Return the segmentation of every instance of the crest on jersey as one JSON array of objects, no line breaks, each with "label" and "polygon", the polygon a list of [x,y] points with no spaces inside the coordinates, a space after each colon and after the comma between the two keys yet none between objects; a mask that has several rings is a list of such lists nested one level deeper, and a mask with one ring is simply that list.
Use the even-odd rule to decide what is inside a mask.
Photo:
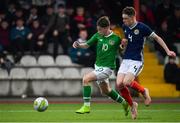
[{"label": "crest on jersey", "polygon": [[111,40],[109,40],[109,44],[112,45],[116,44],[115,43],[115,41]]},{"label": "crest on jersey", "polygon": [[137,29],[135,29],[134,32],[135,35],[138,35],[139,34],[139,30]]}]

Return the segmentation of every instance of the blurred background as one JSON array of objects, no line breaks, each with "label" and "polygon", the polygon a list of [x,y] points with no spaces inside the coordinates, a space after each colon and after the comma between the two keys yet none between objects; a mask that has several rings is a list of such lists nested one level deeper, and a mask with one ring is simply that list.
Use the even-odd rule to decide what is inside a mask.
[{"label": "blurred background", "polygon": [[[161,47],[155,42],[150,39],[146,39],[145,50],[144,49],[145,65],[143,71],[137,79],[137,81],[145,87],[149,88],[151,97],[166,98],[180,98],[180,66],[179,62],[180,50],[180,0],[109,0],[29,0],[1,0],[0,3],[0,83],[0,98],[19,97],[25,98],[30,97],[44,96],[55,97],[81,97],[82,78],[85,73],[92,71],[95,59],[95,46],[88,49],[76,49],[72,48],[72,42],[77,41],[84,42],[96,32],[96,22],[99,17],[106,15],[110,17],[111,23],[111,29],[117,34],[123,38],[124,36],[121,26],[122,22],[121,13],[123,8],[127,6],[134,6],[137,12],[137,16],[138,20],[148,25],[158,34],[162,37],[170,49],[175,51],[177,54],[177,58],[169,58]],[[93,95],[97,96],[101,96],[98,86],[94,82],[93,87]],[[116,77],[116,73],[115,71],[111,77],[111,84],[113,88]],[[137,92],[131,89],[132,95],[138,97],[139,95]],[[121,60],[121,56],[117,56],[117,65]]]}]

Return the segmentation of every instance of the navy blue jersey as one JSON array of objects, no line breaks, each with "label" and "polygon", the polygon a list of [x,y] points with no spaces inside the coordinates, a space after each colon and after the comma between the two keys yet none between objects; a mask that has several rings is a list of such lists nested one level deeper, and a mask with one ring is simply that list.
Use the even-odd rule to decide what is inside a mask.
[{"label": "navy blue jersey", "polygon": [[125,35],[125,36],[128,40],[128,44],[126,50],[124,54],[123,59],[128,59],[140,61],[143,61],[143,50],[145,37],[147,37],[154,33],[153,32],[148,26],[140,22],[136,22],[138,23],[131,28],[127,26],[123,25],[122,27],[124,31]]}]

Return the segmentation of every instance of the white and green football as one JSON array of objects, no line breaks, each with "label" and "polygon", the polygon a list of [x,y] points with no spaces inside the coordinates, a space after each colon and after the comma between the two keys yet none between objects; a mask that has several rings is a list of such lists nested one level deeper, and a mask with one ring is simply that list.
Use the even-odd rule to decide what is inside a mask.
[{"label": "white and green football", "polygon": [[33,105],[35,110],[41,112],[45,111],[48,107],[48,102],[46,98],[42,97],[39,97],[34,100],[34,105]]}]

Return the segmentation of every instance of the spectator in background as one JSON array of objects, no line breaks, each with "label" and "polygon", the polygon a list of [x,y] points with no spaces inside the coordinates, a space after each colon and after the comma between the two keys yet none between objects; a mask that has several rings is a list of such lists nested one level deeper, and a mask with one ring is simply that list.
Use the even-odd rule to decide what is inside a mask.
[{"label": "spectator in background", "polygon": [[7,70],[7,71],[9,74],[11,69],[14,65],[14,63],[10,61],[10,60],[6,58],[6,56],[2,51],[0,47],[0,67]]},{"label": "spectator in background", "polygon": [[[177,49],[174,45],[173,43],[174,43],[173,39],[170,37],[170,33],[172,33],[168,31],[168,28],[167,21],[165,19],[161,24],[159,29],[158,27],[157,33],[161,36],[163,40],[165,40],[168,47],[177,53]],[[166,56],[166,54],[162,47],[156,42],[154,42],[154,44],[158,57],[160,64],[163,64],[165,56]]]},{"label": "spectator in background", "polygon": [[173,43],[178,42],[176,43],[180,43],[180,6],[176,6],[174,12],[174,14],[168,18],[167,24],[168,22],[168,27],[169,35],[170,35],[173,42]]},{"label": "spectator in background", "polygon": [[9,2],[8,6],[7,10],[8,8],[7,13],[7,18],[10,25],[13,21],[15,15],[16,9],[16,4],[12,3],[10,3]]},{"label": "spectator in background", "polygon": [[[55,11],[58,11],[58,7],[59,5],[63,5],[66,6],[66,4],[65,0],[54,0],[54,5]],[[52,1],[53,0],[51,0],[51,1]]]},{"label": "spectator in background", "polygon": [[95,24],[92,23],[94,22],[89,12],[85,12],[85,11],[84,7],[80,6],[76,8],[76,11],[74,16],[71,22],[71,31],[70,29],[71,35],[73,40],[76,40],[78,38],[78,34],[80,30],[86,28],[88,32],[90,35],[94,33],[96,28]]},{"label": "spectator in background", "polygon": [[23,10],[21,8],[17,8],[19,9],[16,9],[15,14],[12,21],[11,20],[12,24],[11,22],[12,26],[14,26],[16,25],[16,21],[20,18],[23,18],[21,19],[25,20]]},{"label": "spectator in background", "polygon": [[31,25],[33,21],[33,20],[37,20],[39,18],[38,15],[38,11],[36,7],[34,5],[30,10],[30,14],[26,22],[28,24],[26,25]]},{"label": "spectator in background", "polygon": [[67,16],[71,19],[69,20],[73,19],[74,11],[74,10],[72,6],[68,6],[66,10]]},{"label": "spectator in background", "polygon": [[[74,64],[75,63],[80,64],[86,67],[93,67],[94,65],[95,60],[95,56],[94,52],[90,49],[86,49],[76,48],[71,47],[69,50],[69,54]],[[83,43],[87,41],[88,34],[86,29],[81,29],[79,33],[79,38],[77,40],[78,42]]]},{"label": "spectator in background", "polygon": [[[43,28],[46,29],[47,29],[49,22],[50,24],[50,19],[54,17],[55,15],[54,9],[52,5],[49,5],[48,7],[47,5],[46,12],[41,19],[41,23]],[[46,40],[49,42],[53,40],[52,38],[53,34],[52,35],[53,30],[51,27],[50,29],[45,31],[46,35],[45,33],[46,36]]]},{"label": "spectator in background", "polygon": [[9,34],[9,25],[7,21],[3,20],[1,23],[0,28],[0,67],[7,70],[8,72],[9,73],[11,69],[14,65],[10,60],[6,58],[5,50],[6,51],[11,51],[10,47]]},{"label": "spectator in background", "polygon": [[43,27],[46,28],[49,22],[50,18],[52,18],[54,15],[54,9],[52,5],[49,5],[48,7],[47,5],[46,12],[42,18],[41,21]]},{"label": "spectator in background", "polygon": [[0,11],[0,22],[1,22],[6,19],[7,19],[6,14],[2,11]]},{"label": "spectator in background", "polygon": [[75,17],[74,15],[72,29],[74,34],[73,35],[73,40],[74,38],[77,39],[78,38],[78,34],[81,29],[86,28],[86,24],[85,11],[83,7],[77,7],[76,10]]},{"label": "spectator in background", "polygon": [[65,55],[66,53],[67,55],[68,49],[68,43],[69,43],[67,39],[68,32],[69,28],[69,21],[67,15],[65,13],[66,10],[64,5],[60,4],[58,7],[58,13],[53,16],[52,17],[50,20],[48,25],[44,32],[44,34],[46,34],[52,30],[53,40],[54,38],[53,42],[54,46],[54,55],[53,53],[54,58],[57,56],[59,43],[61,44]]},{"label": "spectator in background", "polygon": [[22,18],[18,18],[20,19],[17,19],[16,24],[16,26],[11,29],[10,36],[11,41],[12,45],[13,53],[15,60],[15,62],[18,62],[24,53],[25,50],[28,49],[29,45],[29,41],[27,40],[30,40],[32,37],[32,33],[31,35],[30,30],[29,28],[24,26],[24,22]]},{"label": "spectator in background", "polygon": [[69,19],[69,28],[70,26],[69,32],[68,39],[70,42],[71,45],[75,39],[73,39],[74,31],[72,27],[73,27],[73,23],[74,13],[74,9],[70,6],[68,6],[66,10],[66,13]]},{"label": "spectator in background", "polygon": [[[92,15],[97,15],[96,19],[97,18],[98,18],[103,15],[104,15],[105,11],[105,9],[106,11],[108,7],[106,5],[104,0],[94,0],[94,2],[91,2],[90,6],[89,4],[89,10],[91,14],[92,12]],[[102,13],[104,14],[99,14]]]},{"label": "spectator in background", "polygon": [[155,18],[153,12],[152,13],[151,9],[147,8],[149,7],[144,4],[141,4],[140,7],[140,21],[148,25],[152,28],[154,28],[155,24]]},{"label": "spectator in background", "polygon": [[85,18],[86,16],[86,28],[88,32],[89,35],[93,35],[96,31],[96,26],[94,25],[94,21],[95,21],[91,16],[91,15],[88,11],[84,14],[86,14]]},{"label": "spectator in background", "polygon": [[158,27],[162,22],[163,21],[167,19],[167,17],[173,15],[174,5],[172,4],[172,0],[163,0],[161,4],[158,5],[156,11],[155,15],[156,19],[156,26]]},{"label": "spectator in background", "polygon": [[1,22],[0,31],[0,43],[3,49],[3,50],[8,51],[10,51],[10,46],[9,35],[10,31],[9,30],[9,26],[8,22],[4,20],[4,21]]},{"label": "spectator in background", "polygon": [[30,50],[33,55],[34,51],[37,51],[41,53],[42,54],[46,52],[46,48],[47,44],[46,44],[44,35],[43,34],[44,29],[41,25],[39,21],[40,20],[34,20],[32,23],[31,29],[32,35],[32,37],[30,43]]},{"label": "spectator in background", "polygon": [[176,62],[176,58],[169,57],[168,63],[166,65],[165,63],[164,74],[164,80],[165,78],[166,82],[176,84],[177,89],[180,90],[180,75],[179,77],[180,73],[180,68],[179,68],[177,63]]},{"label": "spectator in background", "polygon": [[32,0],[32,5],[39,6],[43,6],[53,4],[51,3],[55,0]]}]

